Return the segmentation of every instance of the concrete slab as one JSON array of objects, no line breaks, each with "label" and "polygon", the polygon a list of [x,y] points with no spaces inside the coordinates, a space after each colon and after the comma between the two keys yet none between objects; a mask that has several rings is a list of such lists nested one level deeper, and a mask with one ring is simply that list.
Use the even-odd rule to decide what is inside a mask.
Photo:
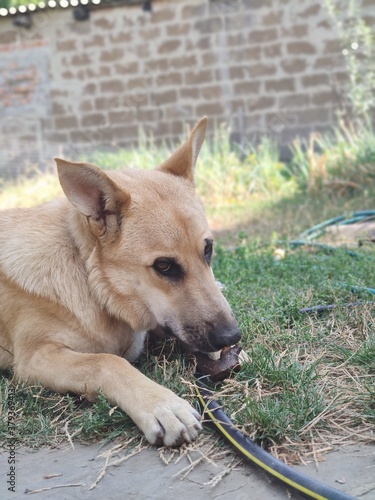
[{"label": "concrete slab", "polygon": [[[173,462],[165,465],[160,458],[158,450],[150,447],[117,466],[108,468],[104,477],[93,490],[89,489],[96,479],[105,462],[104,458],[97,456],[106,449],[95,446],[75,445],[75,450],[65,445],[57,449],[41,449],[35,452],[21,448],[16,450],[16,467],[15,492],[8,491],[9,466],[7,453],[0,454],[0,499],[5,500],[12,499],[17,500],[28,496],[42,500],[59,498],[63,500],[78,499],[99,500],[108,499],[138,499],[167,500],[171,499],[186,500],[226,499],[235,500],[272,500],[301,499],[299,495],[288,492],[286,488],[272,480],[264,473],[250,464],[241,463],[214,486],[204,484],[225,470],[233,459],[233,455],[229,455],[215,464],[205,461],[196,466],[185,479],[180,472],[190,463],[186,456],[177,464]],[[305,467],[301,466],[296,467],[302,472],[339,490],[365,500],[375,500],[375,446],[349,446],[325,455],[325,461]],[[26,495],[25,491],[39,490],[45,488],[50,489]],[[198,451],[191,454],[192,461],[201,456]],[[47,480],[43,476],[60,474]]]}]

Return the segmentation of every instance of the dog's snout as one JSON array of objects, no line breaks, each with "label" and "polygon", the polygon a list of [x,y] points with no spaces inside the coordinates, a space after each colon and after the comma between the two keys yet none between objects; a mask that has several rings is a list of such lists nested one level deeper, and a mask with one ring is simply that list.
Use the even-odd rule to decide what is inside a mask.
[{"label": "dog's snout", "polygon": [[219,350],[224,347],[233,345],[239,342],[241,338],[241,333],[236,323],[232,325],[217,325],[214,330],[210,332],[209,337],[210,344],[216,349]]}]

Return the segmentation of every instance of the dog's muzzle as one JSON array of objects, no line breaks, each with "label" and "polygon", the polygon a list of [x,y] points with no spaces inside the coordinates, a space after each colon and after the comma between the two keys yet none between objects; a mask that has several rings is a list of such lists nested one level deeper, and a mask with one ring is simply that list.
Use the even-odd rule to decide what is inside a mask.
[{"label": "dog's muzzle", "polygon": [[154,338],[164,338],[166,337],[178,339],[187,351],[195,351],[206,352],[219,351],[224,347],[232,346],[240,341],[241,337],[241,333],[238,328],[236,321],[234,319],[233,323],[219,322],[215,324],[210,323],[204,334],[190,325],[185,327],[184,332],[185,334],[183,338],[172,330],[173,329],[167,324],[162,326],[160,325],[149,334]]}]

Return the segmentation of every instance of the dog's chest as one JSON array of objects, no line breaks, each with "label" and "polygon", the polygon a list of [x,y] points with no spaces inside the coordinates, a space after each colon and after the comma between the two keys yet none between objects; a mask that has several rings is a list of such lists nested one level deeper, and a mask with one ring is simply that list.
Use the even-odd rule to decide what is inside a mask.
[{"label": "dog's chest", "polygon": [[131,362],[135,361],[139,356],[143,350],[146,334],[144,331],[134,332],[126,323],[103,317],[97,316],[96,321],[87,330],[87,326],[83,329],[77,324],[78,330],[74,328],[75,331],[71,338],[72,348],[77,350],[89,352],[113,354],[124,358]]},{"label": "dog's chest", "polygon": [[106,338],[109,342],[104,341],[106,345],[104,347],[107,349],[111,347],[111,351],[107,351],[122,357],[131,362],[135,361],[139,356],[143,350],[146,334],[144,331],[137,332],[131,331],[125,323],[120,323],[114,327],[111,332],[107,332]]}]

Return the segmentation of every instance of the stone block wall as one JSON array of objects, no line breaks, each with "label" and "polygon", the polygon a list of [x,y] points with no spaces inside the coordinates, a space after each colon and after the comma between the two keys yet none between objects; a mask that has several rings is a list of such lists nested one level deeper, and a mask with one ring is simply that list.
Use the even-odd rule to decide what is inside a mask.
[{"label": "stone block wall", "polygon": [[[177,2],[154,0],[152,13],[143,11],[141,5],[91,6],[90,18],[82,22],[73,19],[73,8],[44,10],[32,14],[33,26],[29,29],[15,27],[10,16],[0,18],[0,162],[14,165],[19,156],[34,155],[37,160],[62,147],[74,158],[82,151],[104,145],[128,144],[136,141],[141,128],[158,139],[175,138],[183,134],[186,125],[207,114],[212,126],[225,122],[231,127],[233,138],[240,142],[257,140],[261,134],[274,135],[284,147],[297,135],[307,136],[312,130],[327,130],[335,121],[335,114],[340,104],[340,91],[347,77],[342,49],[323,2],[303,0],[181,0]],[[373,0],[363,0],[363,9],[369,23],[375,23],[375,8]]]}]

